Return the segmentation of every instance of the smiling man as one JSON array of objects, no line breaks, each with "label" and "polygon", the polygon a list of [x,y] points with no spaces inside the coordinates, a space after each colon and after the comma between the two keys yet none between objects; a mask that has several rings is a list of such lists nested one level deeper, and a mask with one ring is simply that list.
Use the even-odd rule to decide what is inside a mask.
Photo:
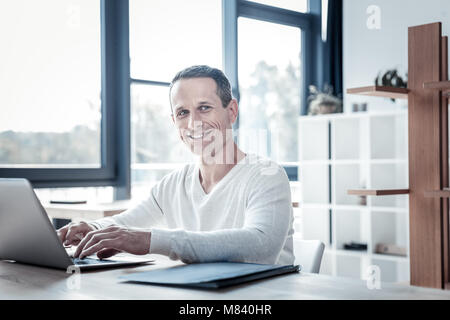
[{"label": "smiling man", "polygon": [[198,163],[185,165],[182,169],[170,173],[152,188],[149,197],[138,205],[118,215],[90,222],[73,223],[58,230],[58,234],[65,245],[78,245],[74,256],[82,258],[96,253],[99,258],[109,257],[119,252],[127,252],[140,255],[151,253],[166,255],[175,260],[179,259],[186,263],[223,261],[246,262],[268,264],[293,264],[293,218],[289,182],[284,169],[272,161],[253,154],[245,154],[234,142],[232,128],[238,113],[238,102],[232,98],[230,84],[222,71],[206,66],[194,66],[179,72],[172,81],[170,89],[170,100],[172,111],[172,118],[181,139],[198,158]]}]

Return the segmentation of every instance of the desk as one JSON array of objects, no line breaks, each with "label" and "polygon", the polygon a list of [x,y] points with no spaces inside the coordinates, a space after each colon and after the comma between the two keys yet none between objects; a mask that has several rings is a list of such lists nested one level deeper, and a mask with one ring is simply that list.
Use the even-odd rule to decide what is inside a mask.
[{"label": "desk", "polygon": [[347,278],[340,278],[323,275],[303,273],[288,274],[215,291],[126,283],[121,282],[118,277],[126,274],[182,264],[160,255],[148,255],[157,260],[152,264],[136,267],[98,271],[85,272],[80,275],[80,289],[72,289],[68,284],[74,275],[68,275],[65,271],[0,261],[0,299],[141,299],[202,300],[258,300],[347,299],[421,299],[450,300],[450,291],[437,290],[390,283],[381,283],[381,289],[369,290],[365,281]]},{"label": "desk", "polygon": [[99,204],[94,203],[80,204],[56,204],[44,203],[43,205],[50,219],[54,218],[65,219],[70,219],[75,222],[78,222],[82,220],[89,221],[103,218],[104,217],[112,216],[120,213],[135,205],[135,201],[127,200],[117,201],[111,203]]}]

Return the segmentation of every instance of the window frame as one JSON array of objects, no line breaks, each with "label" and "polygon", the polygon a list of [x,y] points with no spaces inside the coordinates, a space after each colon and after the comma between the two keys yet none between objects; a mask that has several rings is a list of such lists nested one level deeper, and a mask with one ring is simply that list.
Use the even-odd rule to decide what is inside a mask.
[{"label": "window frame", "polygon": [[129,67],[128,0],[100,0],[100,11],[101,55],[101,137],[100,168],[0,168],[0,178],[27,178],[35,188],[66,187],[82,187],[115,186],[115,199],[129,198],[130,180],[129,164],[130,160],[129,143],[130,116],[129,111],[130,102],[129,87]]}]

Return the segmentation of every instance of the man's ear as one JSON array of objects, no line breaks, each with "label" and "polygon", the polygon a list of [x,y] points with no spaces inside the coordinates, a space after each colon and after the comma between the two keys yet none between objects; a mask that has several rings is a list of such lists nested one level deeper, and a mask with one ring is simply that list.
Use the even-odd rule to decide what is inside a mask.
[{"label": "man's ear", "polygon": [[233,98],[228,105],[227,110],[228,108],[228,111],[229,119],[232,124],[236,121],[238,114],[238,104],[237,99],[235,99]]}]

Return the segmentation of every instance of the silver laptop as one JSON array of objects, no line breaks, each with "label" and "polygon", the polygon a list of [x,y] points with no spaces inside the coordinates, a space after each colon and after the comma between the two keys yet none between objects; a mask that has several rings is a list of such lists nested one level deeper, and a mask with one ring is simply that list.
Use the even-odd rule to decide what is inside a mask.
[{"label": "silver laptop", "polygon": [[9,260],[24,263],[67,270],[68,267],[74,265],[84,270],[135,265],[155,261],[151,260],[122,261],[118,260],[86,258],[82,260],[71,258],[61,242],[45,210],[42,206],[28,180],[24,179],[0,179],[0,260]]}]

